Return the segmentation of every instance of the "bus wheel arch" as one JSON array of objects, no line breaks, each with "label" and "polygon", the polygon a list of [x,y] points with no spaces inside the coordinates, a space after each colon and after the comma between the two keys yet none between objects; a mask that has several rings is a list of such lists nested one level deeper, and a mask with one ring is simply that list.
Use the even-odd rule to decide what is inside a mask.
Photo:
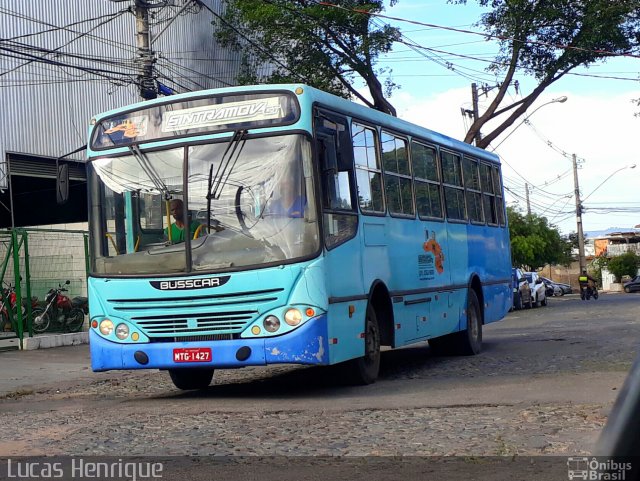
[{"label": "bus wheel arch", "polygon": [[[468,288],[469,292],[473,291],[475,293],[480,309],[481,323],[485,325],[484,306],[484,297],[483,293],[482,284],[478,276],[474,274],[470,280]],[[467,307],[468,309],[468,302]]]},{"label": "bus wheel arch", "polygon": [[380,349],[381,345],[393,345],[393,315],[390,296],[386,286],[381,282],[375,282],[371,288],[368,298],[363,329],[364,343],[364,355],[346,362],[343,366],[343,372],[346,379],[350,384],[365,385],[375,382],[379,375],[380,361],[381,356]]},{"label": "bus wheel arch", "polygon": [[369,303],[373,308],[376,314],[380,332],[380,341],[381,345],[395,347],[394,331],[394,318],[391,297],[385,284],[381,281],[377,280],[372,284],[369,295]]}]

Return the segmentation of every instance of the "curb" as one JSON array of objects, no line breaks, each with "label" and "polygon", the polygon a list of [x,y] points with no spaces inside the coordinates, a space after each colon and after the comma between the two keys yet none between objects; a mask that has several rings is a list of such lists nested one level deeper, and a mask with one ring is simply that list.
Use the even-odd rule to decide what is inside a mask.
[{"label": "curb", "polygon": [[77,345],[89,343],[89,339],[88,332],[79,332],[77,333],[69,333],[43,336],[29,337],[25,337],[23,340],[23,345],[22,350],[32,350]]}]

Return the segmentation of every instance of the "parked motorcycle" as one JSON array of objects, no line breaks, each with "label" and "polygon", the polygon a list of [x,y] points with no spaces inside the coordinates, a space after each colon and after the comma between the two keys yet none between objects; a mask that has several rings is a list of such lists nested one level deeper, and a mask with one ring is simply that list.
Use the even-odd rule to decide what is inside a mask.
[{"label": "parked motorcycle", "polygon": [[14,318],[9,316],[8,307],[6,306],[11,306],[12,310],[15,305],[16,299],[15,289],[12,288],[11,284],[9,284],[8,287],[2,289],[2,294],[0,297],[0,316],[2,321],[3,331],[12,331],[13,329],[11,319]]},{"label": "parked motorcycle", "polygon": [[88,306],[88,298],[86,297],[81,296],[77,296],[72,299],[71,300],[72,306],[73,308],[77,308],[82,310],[84,314],[88,315],[89,311]]},{"label": "parked motorcycle", "polygon": [[[81,307],[75,307],[69,297],[62,293],[68,290],[59,284],[58,288],[50,289],[45,298],[45,308],[34,309],[32,313],[33,325],[33,331],[37,333],[41,333],[47,330],[50,326],[52,322],[61,326],[62,330],[70,332],[77,332],[81,330],[84,323],[84,315],[85,313]],[[64,285],[69,285],[71,281],[67,280]],[[75,305],[82,305],[78,300]]]},{"label": "parked motorcycle", "polygon": [[[2,291],[2,296],[0,300],[0,314],[4,331],[16,331],[17,313],[17,296],[15,286],[9,283]],[[23,298],[21,310],[23,321],[27,311],[27,300]],[[37,297],[31,297],[31,303],[32,309],[37,307]],[[8,304],[11,309],[11,314],[7,308]]]}]

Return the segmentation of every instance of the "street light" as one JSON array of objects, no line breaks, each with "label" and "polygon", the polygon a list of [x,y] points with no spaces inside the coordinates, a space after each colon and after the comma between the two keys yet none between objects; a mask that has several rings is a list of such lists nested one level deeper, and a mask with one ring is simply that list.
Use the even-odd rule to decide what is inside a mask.
[{"label": "street light", "polygon": [[554,103],[563,103],[568,100],[568,96],[562,96],[551,100],[540,105],[529,114],[521,120],[521,122],[506,135],[496,146],[492,148],[492,152],[496,150],[503,142],[507,140],[511,134],[517,130],[522,124],[527,122],[531,116],[541,108],[547,105]]},{"label": "street light", "polygon": [[616,170],[607,177],[589,194],[581,201],[580,197],[577,168],[577,158],[575,154],[572,155],[573,162],[574,184],[574,189],[576,205],[576,216],[578,241],[579,261],[580,274],[586,269],[586,261],[584,247],[584,239],[582,223],[582,201],[587,199],[606,182],[614,175],[619,172],[628,168],[632,169],[636,168],[636,164],[628,165]]}]

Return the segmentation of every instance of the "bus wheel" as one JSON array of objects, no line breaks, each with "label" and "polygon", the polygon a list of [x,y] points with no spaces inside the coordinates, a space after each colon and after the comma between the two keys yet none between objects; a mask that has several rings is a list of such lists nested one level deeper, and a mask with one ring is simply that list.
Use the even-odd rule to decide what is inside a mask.
[{"label": "bus wheel", "polygon": [[180,369],[169,369],[169,373],[172,381],[177,388],[183,390],[205,389],[209,386],[212,380],[214,372],[214,369],[191,368],[184,368]]},{"label": "bus wheel", "polygon": [[467,329],[458,333],[457,344],[459,353],[463,355],[474,355],[480,353],[482,342],[482,319],[479,302],[475,291],[469,289],[468,293],[467,316]]},{"label": "bus wheel", "polygon": [[380,332],[376,314],[374,308],[368,304],[365,325],[365,355],[362,357],[345,362],[346,376],[351,384],[365,385],[374,383],[378,377],[380,365]]}]

